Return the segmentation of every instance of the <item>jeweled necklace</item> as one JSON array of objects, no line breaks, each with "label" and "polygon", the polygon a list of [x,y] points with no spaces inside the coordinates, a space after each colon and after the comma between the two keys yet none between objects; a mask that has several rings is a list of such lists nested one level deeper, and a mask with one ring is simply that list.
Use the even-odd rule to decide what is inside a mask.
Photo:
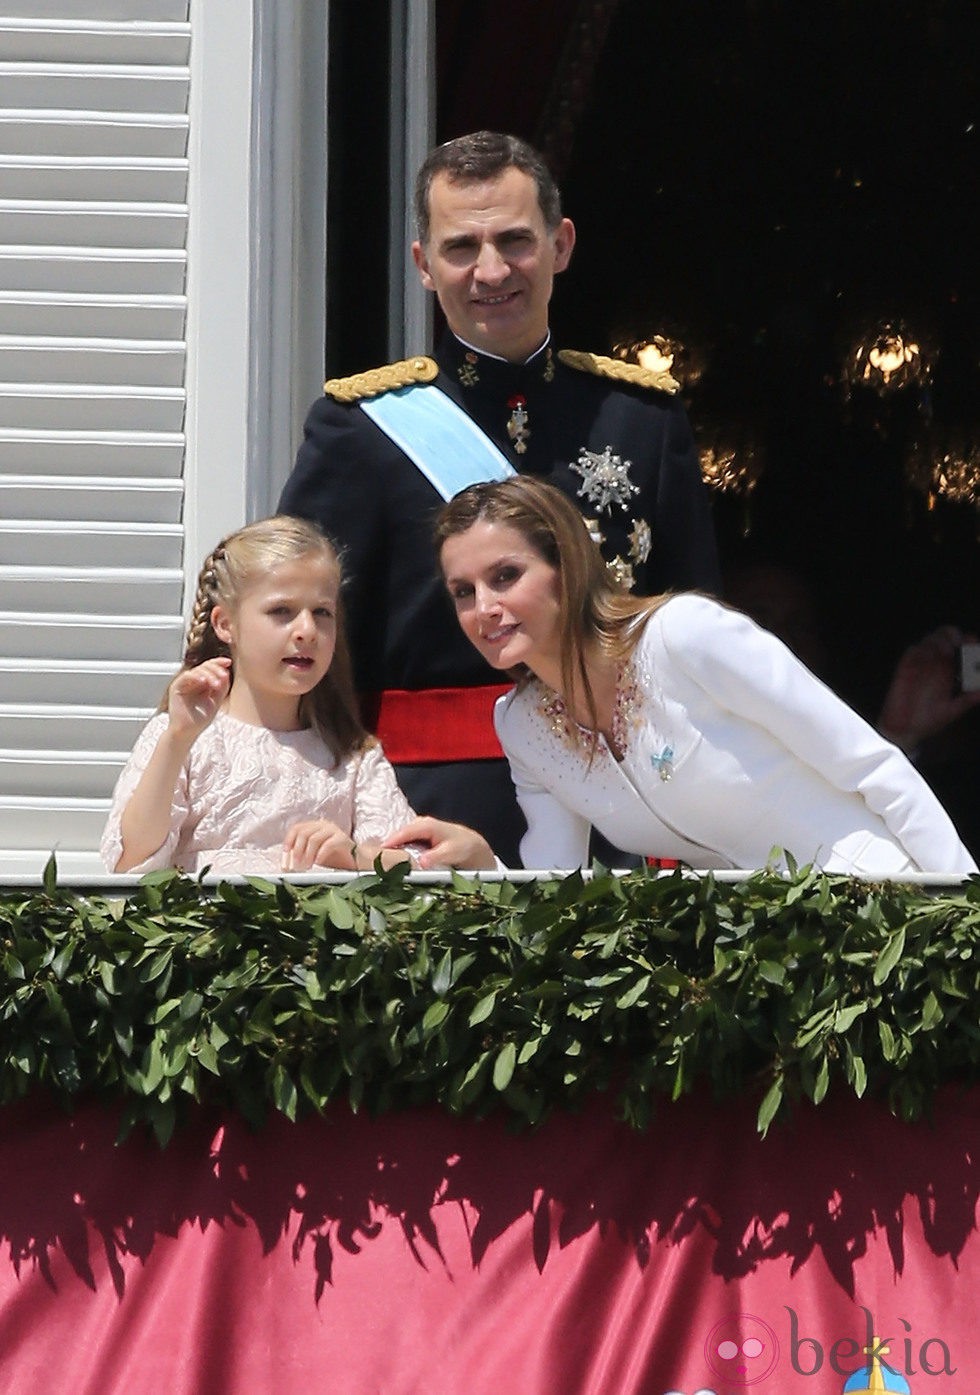
[{"label": "jeweled necklace", "polygon": [[[616,758],[620,759],[626,754],[630,731],[640,723],[641,691],[631,664],[627,660],[617,670],[613,710],[610,725],[610,736],[607,745]],[[572,716],[563,697],[542,683],[542,694],[538,703],[538,710],[547,721],[552,732],[565,744],[591,757],[604,748],[600,742],[600,733],[583,726]]]}]

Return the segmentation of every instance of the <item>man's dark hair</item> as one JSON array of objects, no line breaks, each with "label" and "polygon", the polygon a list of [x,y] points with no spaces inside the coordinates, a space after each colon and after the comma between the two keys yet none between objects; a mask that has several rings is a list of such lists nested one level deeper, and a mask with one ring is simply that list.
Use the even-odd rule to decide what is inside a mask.
[{"label": "man's dark hair", "polygon": [[431,151],[419,170],[415,190],[415,209],[418,239],[423,245],[427,242],[430,230],[429,195],[433,177],[444,173],[450,182],[479,182],[492,179],[509,168],[515,168],[531,176],[536,185],[539,205],[547,228],[553,232],[562,220],[560,192],[542,155],[526,142],[512,135],[488,131],[480,131],[450,140]]}]

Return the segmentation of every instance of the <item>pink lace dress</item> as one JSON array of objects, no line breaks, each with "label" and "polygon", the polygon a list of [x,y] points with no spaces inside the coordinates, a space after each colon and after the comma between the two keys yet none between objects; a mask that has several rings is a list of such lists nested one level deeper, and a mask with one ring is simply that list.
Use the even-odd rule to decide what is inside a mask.
[{"label": "pink lace dress", "polygon": [[[314,730],[279,732],[246,724],[221,712],[196,741],[183,768],[172,801],[169,833],[161,848],[131,871],[138,873],[172,866],[192,874],[210,866],[215,872],[273,874],[281,871],[282,839],[293,823],[323,817],[348,830],[356,843],[384,837],[413,817],[413,811],[397,784],[394,771],[379,746],[368,747],[338,764]],[[117,782],[99,852],[107,869],[114,871],[122,850],[119,827],[121,814],[169,720],[166,714],[158,713],[145,726]]]}]

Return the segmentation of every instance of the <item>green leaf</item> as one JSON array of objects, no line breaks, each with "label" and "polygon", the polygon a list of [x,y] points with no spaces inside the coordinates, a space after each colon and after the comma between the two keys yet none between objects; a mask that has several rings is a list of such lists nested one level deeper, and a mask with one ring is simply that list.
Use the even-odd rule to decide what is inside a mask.
[{"label": "green leaf", "polygon": [[57,865],[54,853],[52,853],[48,859],[43,870],[42,879],[42,883],[44,891],[47,896],[52,898],[56,896],[57,892]]},{"label": "green leaf", "polygon": [[873,976],[873,983],[877,986],[882,985],[899,962],[904,952],[906,939],[905,927],[903,926],[890,936],[885,948],[878,957]]},{"label": "green leaf", "polygon": [[336,928],[342,930],[348,930],[352,928],[355,922],[354,913],[351,903],[332,888],[325,897],[327,914],[332,925]]},{"label": "green leaf", "polygon": [[10,979],[16,981],[24,981],[26,977],[25,967],[19,958],[8,952],[3,957],[3,970],[5,975]]},{"label": "green leaf", "polygon": [[203,1007],[204,999],[200,993],[192,991],[184,994],[180,1001],[179,1008],[179,1015],[182,1021],[188,1021],[197,1017]]},{"label": "green leaf", "polygon": [[450,1006],[448,1002],[440,999],[433,1002],[426,1011],[422,1020],[423,1032],[428,1035],[434,1033],[443,1023],[449,1014]]},{"label": "green leaf", "polygon": [[170,969],[172,962],[172,951],[170,948],[149,956],[137,967],[137,976],[142,984],[148,984],[157,980]]},{"label": "green leaf", "polygon": [[867,1075],[865,1063],[863,1057],[854,1054],[848,1062],[848,1078],[857,1096],[862,1098],[867,1086]]},{"label": "green leaf", "polygon": [[53,957],[51,964],[51,970],[55,977],[60,981],[64,979],[67,970],[72,960],[74,949],[74,945],[70,943]]},{"label": "green leaf", "polygon": [[298,1100],[298,1093],[294,1082],[289,1074],[281,1065],[276,1065],[273,1070],[271,1082],[273,1102],[278,1110],[288,1118],[295,1121],[297,1112]]},{"label": "green leaf", "polygon": [[511,1082],[516,1064],[516,1048],[514,1042],[506,1042],[499,1052],[494,1063],[493,1074],[493,1082],[495,1089],[499,1092],[503,1092]]},{"label": "green leaf", "polygon": [[650,975],[643,975],[624,993],[617,998],[616,1005],[620,1010],[626,1010],[634,1006],[642,998],[649,988],[651,980]]},{"label": "green leaf", "polygon": [[196,1056],[201,1066],[214,1075],[220,1075],[220,1068],[219,1059],[212,1043],[205,1037],[193,1047],[191,1054]]},{"label": "green leaf", "polygon": [[495,989],[480,998],[471,1011],[468,1020],[469,1026],[476,1026],[488,1019],[494,1011],[497,998],[497,990]]},{"label": "green leaf", "polygon": [[924,1000],[922,1016],[922,1027],[931,1032],[942,1022],[944,1015],[942,1007],[934,993],[930,991]]},{"label": "green leaf", "polygon": [[765,981],[777,986],[782,986],[786,978],[786,969],[783,964],[773,960],[760,960],[758,967],[759,976]]},{"label": "green leaf", "polygon": [[150,1044],[143,1063],[142,1086],[145,1094],[153,1094],[159,1087],[164,1077],[164,1063],[159,1039],[154,1037]]},{"label": "green leaf", "polygon": [[778,1112],[783,1100],[783,1080],[778,1076],[773,1082],[762,1101],[757,1114],[757,1126],[760,1132],[765,1136],[770,1125]]},{"label": "green leaf", "polygon": [[73,1034],[71,1020],[65,1008],[60,992],[52,982],[46,981],[44,985],[44,991],[50,1014],[66,1034]]},{"label": "green leaf", "polygon": [[862,1002],[838,1010],[834,1018],[834,1031],[841,1034],[845,1033],[859,1017],[868,1011],[868,1002]]},{"label": "green leaf", "polygon": [[432,977],[432,991],[439,997],[444,997],[452,983],[453,977],[453,964],[451,951],[447,950],[441,959]]}]

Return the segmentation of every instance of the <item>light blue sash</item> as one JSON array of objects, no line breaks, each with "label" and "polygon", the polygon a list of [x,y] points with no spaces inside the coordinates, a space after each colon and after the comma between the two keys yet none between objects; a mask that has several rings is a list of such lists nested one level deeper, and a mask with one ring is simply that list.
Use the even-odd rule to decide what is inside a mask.
[{"label": "light blue sash", "polygon": [[414,384],[359,402],[360,407],[411,460],[446,501],[472,483],[503,480],[517,473],[500,451],[478,426],[442,390],[432,386]]}]

